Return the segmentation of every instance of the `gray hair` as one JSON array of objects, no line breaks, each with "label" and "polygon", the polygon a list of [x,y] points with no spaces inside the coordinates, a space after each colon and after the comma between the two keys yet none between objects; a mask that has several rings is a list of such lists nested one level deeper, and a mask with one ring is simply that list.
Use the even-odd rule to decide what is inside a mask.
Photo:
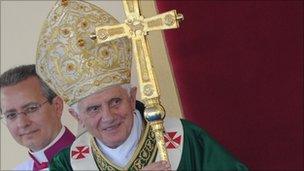
[{"label": "gray hair", "polygon": [[[122,84],[117,86],[119,86],[127,91],[127,92],[130,97],[130,93],[132,86],[133,85],[126,83],[128,84]],[[78,102],[77,102],[69,107],[72,109],[77,113],[79,113],[79,109]]]},{"label": "gray hair", "polygon": [[35,77],[39,80],[42,91],[43,96],[46,97],[50,104],[51,103],[52,103],[53,98],[54,98],[57,96],[54,91],[52,91],[42,79],[38,76],[36,72],[35,65],[33,64],[29,65],[23,65],[12,68],[0,75],[0,89],[4,87],[12,86],[18,84],[18,83],[27,79],[31,77]]}]

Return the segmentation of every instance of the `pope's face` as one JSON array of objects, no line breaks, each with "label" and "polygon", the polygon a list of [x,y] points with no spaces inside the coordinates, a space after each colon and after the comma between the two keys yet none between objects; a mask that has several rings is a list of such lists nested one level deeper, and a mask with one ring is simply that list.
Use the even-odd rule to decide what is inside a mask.
[{"label": "pope's face", "polygon": [[78,119],[94,137],[98,139],[106,145],[111,148],[115,148],[122,144],[126,140],[130,134],[133,125],[134,111],[135,108],[136,88],[131,89],[130,94],[126,90],[119,86],[115,86],[98,93],[96,93],[80,101],[78,104],[79,113],[77,115]]},{"label": "pope's face", "polygon": [[[20,144],[27,147],[33,151],[37,151],[47,146],[56,136],[59,132],[62,126],[60,121],[62,109],[63,101],[58,97],[54,98],[51,105],[43,95],[39,80],[35,77],[31,77],[12,86],[2,87],[1,90],[1,108],[2,110],[1,115],[10,116],[14,116],[14,113],[21,113],[16,115],[13,117],[6,117],[7,121],[6,125],[14,139]],[[30,114],[22,113],[26,111],[31,111],[34,107],[41,105],[41,106],[37,111]]]}]

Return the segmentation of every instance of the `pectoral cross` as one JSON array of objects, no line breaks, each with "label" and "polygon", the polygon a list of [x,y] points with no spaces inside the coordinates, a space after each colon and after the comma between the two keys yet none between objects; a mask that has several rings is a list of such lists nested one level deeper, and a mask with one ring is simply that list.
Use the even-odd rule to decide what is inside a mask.
[{"label": "pectoral cross", "polygon": [[183,18],[182,14],[177,14],[176,10],[172,10],[149,18],[144,18],[140,12],[138,0],[123,0],[124,10],[127,18],[124,23],[118,25],[97,27],[94,34],[90,37],[93,39],[97,39],[97,43],[102,43],[123,37],[127,37],[132,40],[133,54],[135,58],[139,84],[140,93],[143,101],[146,105],[146,109],[144,114],[145,118],[151,126],[154,132],[162,160],[168,160],[168,155],[165,147],[164,138],[163,118],[165,117],[165,111],[160,102],[160,95],[159,90],[151,61],[151,55],[147,43],[146,36],[150,31],[171,29],[179,27],[179,23]]}]

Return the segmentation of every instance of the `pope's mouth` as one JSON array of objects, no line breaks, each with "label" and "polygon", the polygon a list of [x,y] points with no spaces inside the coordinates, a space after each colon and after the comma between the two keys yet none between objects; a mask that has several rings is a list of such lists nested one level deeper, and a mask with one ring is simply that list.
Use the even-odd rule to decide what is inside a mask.
[{"label": "pope's mouth", "polygon": [[110,132],[114,132],[115,131],[120,127],[121,123],[117,123],[119,124],[112,125],[107,127],[101,130],[103,131]]}]

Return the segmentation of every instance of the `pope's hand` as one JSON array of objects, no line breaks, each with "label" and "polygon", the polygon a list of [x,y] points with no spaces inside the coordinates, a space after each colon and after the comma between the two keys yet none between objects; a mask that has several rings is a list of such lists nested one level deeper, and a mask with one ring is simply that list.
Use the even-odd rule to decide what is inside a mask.
[{"label": "pope's hand", "polygon": [[142,171],[156,170],[160,170],[165,171],[171,170],[171,166],[169,162],[165,161],[157,161],[159,162],[155,162],[148,165],[143,168]]}]

